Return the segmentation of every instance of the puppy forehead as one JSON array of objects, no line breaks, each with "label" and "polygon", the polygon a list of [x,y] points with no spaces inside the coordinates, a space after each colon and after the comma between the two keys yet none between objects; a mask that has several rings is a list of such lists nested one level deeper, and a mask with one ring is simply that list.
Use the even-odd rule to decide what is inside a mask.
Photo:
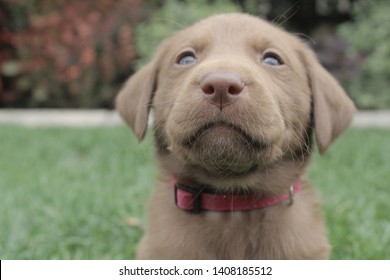
[{"label": "puppy forehead", "polygon": [[178,47],[185,47],[190,46],[196,49],[203,49],[204,47],[212,45],[217,47],[221,47],[225,46],[230,47],[235,46],[239,47],[243,44],[249,44],[255,48],[278,47],[286,50],[291,49],[291,44],[296,42],[296,38],[290,34],[257,17],[244,14],[222,14],[207,18],[187,28],[176,34],[172,40],[176,41]]}]

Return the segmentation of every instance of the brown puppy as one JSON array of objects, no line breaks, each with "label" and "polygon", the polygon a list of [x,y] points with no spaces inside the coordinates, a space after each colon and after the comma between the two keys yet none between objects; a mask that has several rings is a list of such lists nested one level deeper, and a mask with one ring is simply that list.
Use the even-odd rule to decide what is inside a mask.
[{"label": "brown puppy", "polygon": [[[129,79],[117,98],[117,109],[141,142],[144,137],[150,108],[154,109],[154,133],[161,173],[149,206],[148,226],[137,253],[140,259],[324,259],[329,257],[329,247],[317,195],[307,181],[300,182],[311,153],[311,135],[314,131],[320,153],[324,153],[333,140],[349,126],[355,110],[354,105],[336,81],[318,62],[310,49],[297,38],[257,18],[242,14],[224,14],[208,18],[176,34],[164,42],[152,61]],[[175,190],[179,206],[175,205],[175,191],[172,187],[175,183],[188,185],[191,193]],[[222,208],[217,210],[219,203],[223,203]],[[194,204],[186,209],[186,203]],[[291,201],[295,192],[295,202]],[[227,198],[227,203],[220,201]]]}]

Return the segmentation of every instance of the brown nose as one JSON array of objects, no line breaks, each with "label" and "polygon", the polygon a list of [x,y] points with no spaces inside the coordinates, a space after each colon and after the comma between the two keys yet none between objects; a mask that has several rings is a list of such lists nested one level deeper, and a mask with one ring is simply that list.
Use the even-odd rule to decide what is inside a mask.
[{"label": "brown nose", "polygon": [[233,103],[237,98],[244,90],[245,84],[241,77],[237,73],[231,72],[213,72],[205,75],[202,79],[200,83],[200,87],[205,97],[214,105],[220,108],[221,110],[225,107]]}]

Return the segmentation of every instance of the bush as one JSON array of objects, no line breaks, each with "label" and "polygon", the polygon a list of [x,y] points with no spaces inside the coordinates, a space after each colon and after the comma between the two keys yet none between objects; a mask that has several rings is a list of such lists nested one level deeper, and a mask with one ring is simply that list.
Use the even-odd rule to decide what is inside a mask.
[{"label": "bush", "polygon": [[349,55],[354,58],[362,61],[361,68],[357,76],[349,81],[347,86],[351,95],[357,103],[358,107],[366,109],[379,109],[390,108],[390,96],[389,92],[390,86],[390,59],[390,45],[388,41],[390,37],[390,6],[387,0],[375,0],[373,1],[360,1],[356,3],[353,11],[354,17],[354,21],[341,25],[338,32],[351,44]]},{"label": "bush", "polygon": [[0,42],[7,45],[8,52],[0,58],[1,65],[0,96],[0,106],[53,107],[111,107],[113,98],[118,89],[119,81],[123,81],[122,75],[127,75],[131,70],[131,64],[135,54],[132,25],[135,21],[139,12],[141,0],[122,0],[118,1],[94,0],[22,1],[17,2],[6,0],[9,4],[4,10],[10,19],[6,27],[1,30]]}]

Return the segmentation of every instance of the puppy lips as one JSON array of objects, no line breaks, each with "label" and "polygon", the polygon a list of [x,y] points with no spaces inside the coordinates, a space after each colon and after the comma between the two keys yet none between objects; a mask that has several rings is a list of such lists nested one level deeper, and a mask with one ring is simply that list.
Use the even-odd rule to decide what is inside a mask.
[{"label": "puppy lips", "polygon": [[182,146],[186,151],[186,161],[193,165],[201,167],[213,174],[234,176],[248,173],[257,168],[259,156],[263,151],[264,146],[250,136],[241,128],[226,122],[216,122],[207,124],[196,130],[192,135],[189,140],[185,142]]},{"label": "puppy lips", "polygon": [[208,133],[219,134],[217,135],[228,137],[239,137],[242,141],[243,144],[248,145],[252,147],[252,149],[259,150],[265,150],[268,146],[267,144],[256,139],[247,133],[238,125],[230,123],[223,121],[214,122],[208,123],[204,125],[198,129],[184,142],[184,146],[191,148],[204,136]]}]

